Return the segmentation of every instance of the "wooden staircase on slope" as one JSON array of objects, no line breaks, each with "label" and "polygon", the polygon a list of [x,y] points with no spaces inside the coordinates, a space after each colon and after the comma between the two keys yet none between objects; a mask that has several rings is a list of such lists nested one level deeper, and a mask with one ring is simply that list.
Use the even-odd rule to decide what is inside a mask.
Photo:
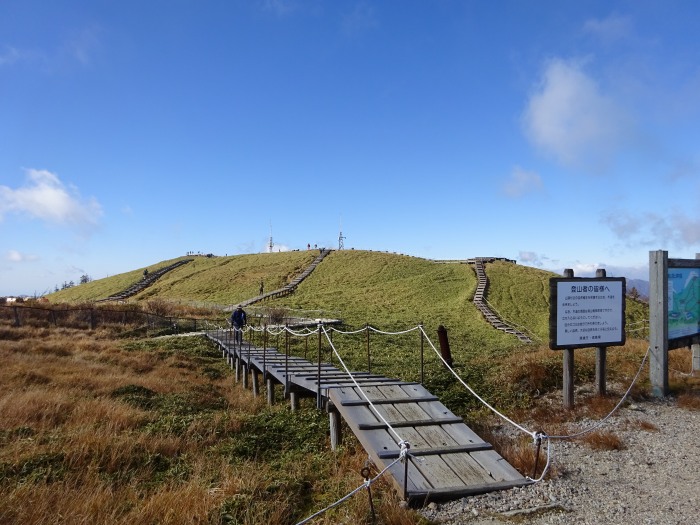
[{"label": "wooden staircase on slope", "polygon": [[508,324],[490,309],[485,300],[488,284],[488,278],[485,271],[485,263],[491,261],[491,259],[485,258],[476,258],[469,261],[473,262],[478,281],[476,291],[474,295],[473,301],[486,320],[495,328],[502,331],[516,336],[521,341],[527,343],[533,342],[528,335]]},{"label": "wooden staircase on slope", "polygon": [[291,294],[295,291],[299,284],[311,274],[318,265],[332,250],[330,249],[322,248],[319,254],[304,270],[289,283],[281,288],[257,296],[243,301],[239,303],[242,307],[244,307],[269,299],[283,297]]}]

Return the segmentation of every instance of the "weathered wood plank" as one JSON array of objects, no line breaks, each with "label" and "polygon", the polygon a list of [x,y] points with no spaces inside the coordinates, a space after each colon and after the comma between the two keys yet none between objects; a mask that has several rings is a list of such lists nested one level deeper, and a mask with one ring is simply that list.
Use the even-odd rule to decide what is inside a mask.
[{"label": "weathered wood plank", "polygon": [[[489,450],[493,448],[491,444],[485,442],[480,444],[458,445],[447,446],[436,448],[416,448],[412,447],[410,450],[410,454],[417,457],[431,455],[439,455],[478,451],[485,450]],[[391,459],[399,457],[400,453],[400,448],[395,450],[391,450],[379,453],[379,457],[383,459]]]},{"label": "weathered wood plank", "polygon": [[[379,469],[392,465],[389,470],[397,490],[402,494],[404,489],[404,465],[396,461],[400,453],[399,442],[403,440],[410,444],[406,487],[409,499],[419,501],[447,499],[527,484],[526,480],[482,439],[423,386],[413,382],[406,382],[366,372],[352,372],[352,379],[347,373],[328,363],[322,363],[320,383],[318,374],[319,364],[293,356],[286,356],[273,348],[229,348],[230,341],[221,341],[225,356],[236,356],[237,363],[245,372],[250,370],[255,388],[258,372],[264,372],[268,382],[268,395],[274,399],[274,379],[285,386],[285,395],[316,395],[317,390],[339,412]],[[339,438],[334,432],[336,445]]]},{"label": "weathered wood plank", "polygon": [[362,399],[357,400],[353,401],[346,401],[342,404],[348,406],[355,405],[367,405],[371,402],[372,404],[379,405],[384,404],[407,403],[412,403],[424,401],[435,401],[439,399],[435,396],[428,396],[423,398],[399,398],[389,399],[385,398],[381,399],[377,398],[370,398],[369,401]]},{"label": "weathered wood plank", "polygon": [[412,420],[405,420],[401,421],[395,420],[391,421],[387,419],[387,423],[381,422],[373,424],[361,424],[359,427],[360,430],[367,430],[391,427],[398,428],[446,425],[450,424],[463,423],[462,418],[456,417],[451,418],[432,419]]}]

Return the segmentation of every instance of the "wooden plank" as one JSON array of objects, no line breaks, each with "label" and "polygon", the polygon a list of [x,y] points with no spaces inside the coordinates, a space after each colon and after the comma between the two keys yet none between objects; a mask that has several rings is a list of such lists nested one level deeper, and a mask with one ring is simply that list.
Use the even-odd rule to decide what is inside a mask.
[{"label": "wooden plank", "polygon": [[380,422],[373,424],[361,424],[359,427],[360,430],[369,430],[381,428],[386,428],[389,426],[396,428],[416,427],[423,426],[434,426],[454,424],[459,423],[463,423],[463,419],[456,416],[452,418],[431,419],[395,421]]},{"label": "wooden plank", "polygon": [[[368,407],[360,405],[340,407],[343,400],[357,400],[361,396],[351,387],[333,389],[328,396],[341,413],[349,426],[379,469],[386,467],[389,463],[379,458],[378,452],[398,448],[397,438],[386,429],[359,431],[356,427],[362,423],[370,423],[378,421],[377,417]],[[421,489],[428,489],[432,486],[418,470],[409,468],[407,485],[409,492]],[[403,472],[404,466],[396,462],[390,469],[397,490],[403,494]]]},{"label": "wooden plank", "polygon": [[[377,411],[384,411],[388,421],[394,420],[392,427],[396,429],[398,434],[411,445],[411,449],[418,447],[427,447],[435,444],[427,440],[421,431],[416,427],[427,424],[435,428],[436,421],[430,419],[418,409],[417,404],[401,404],[397,407],[393,405],[384,405],[376,407]],[[428,457],[414,458],[411,454],[410,459],[409,471],[414,469],[422,474],[435,491],[442,487],[462,483],[462,480],[452,467],[439,455],[432,455]],[[407,385],[391,385],[374,388],[373,395],[396,396],[409,396],[408,392],[404,389]],[[410,420],[406,418],[407,413],[420,419]],[[462,418],[456,418],[460,423]]]},{"label": "wooden plank", "polygon": [[[420,384],[402,381],[364,372],[352,372],[353,378],[333,365],[322,363],[321,382],[322,392],[335,406],[380,470],[393,462],[400,454],[399,439],[410,443],[407,487],[409,496],[413,501],[445,499],[526,484],[526,480],[484,441]],[[286,356],[273,349],[235,349],[226,349],[249,367],[265,369],[266,373],[292,389],[301,388],[303,392],[315,395],[318,388],[318,364],[293,356]],[[397,462],[388,469],[398,491],[403,494],[404,465]]]},{"label": "wooden plank", "polygon": [[[454,418],[458,420],[454,425],[444,426],[421,426],[416,430],[423,440],[433,447],[442,447],[462,445],[473,445],[478,444],[480,449],[493,448],[481,439],[477,441],[470,440],[462,441],[456,440],[447,430],[456,425],[461,429],[469,429],[460,419],[455,416],[441,404],[433,406],[433,410],[426,411],[425,408],[430,407],[432,403],[417,403],[413,404],[402,405],[397,409],[407,418],[426,418],[430,420],[439,421],[446,418]],[[442,458],[451,469],[457,473],[463,483],[470,484],[494,481],[488,473],[467,453],[462,454],[453,454]],[[420,395],[424,394],[424,388],[420,385],[406,387],[407,393]]]},{"label": "wooden plank", "polygon": [[427,490],[425,491],[416,490],[410,494],[410,501],[421,502],[428,500],[437,501],[452,500],[468,496],[482,494],[494,491],[529,485],[533,483],[522,477],[520,480],[509,482],[502,482],[488,483],[466,487],[462,485],[441,488],[439,492]]},{"label": "wooden plank", "polygon": [[[485,442],[478,444],[445,446],[437,448],[410,448],[410,454],[417,457],[431,455],[438,455],[451,454],[484,450],[489,450],[493,448],[491,444]],[[399,457],[400,453],[400,449],[397,448],[396,450],[392,450],[379,452],[379,456],[383,459],[393,459]]]},{"label": "wooden plank", "polygon": [[385,398],[381,399],[377,398],[372,398],[368,401],[364,399],[361,399],[353,401],[344,401],[343,405],[347,406],[360,405],[368,405],[370,401],[371,403],[376,405],[387,404],[406,403],[410,403],[432,401],[436,401],[440,399],[435,396],[429,396],[422,398],[399,398],[389,399]]}]

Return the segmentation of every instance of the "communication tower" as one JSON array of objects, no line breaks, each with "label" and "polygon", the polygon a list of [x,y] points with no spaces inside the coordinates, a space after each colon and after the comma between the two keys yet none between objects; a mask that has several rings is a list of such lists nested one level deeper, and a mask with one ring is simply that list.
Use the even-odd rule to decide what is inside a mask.
[{"label": "communication tower", "polygon": [[344,248],[344,241],[345,237],[342,232],[342,221],[341,219],[338,241],[338,250],[343,250]]},{"label": "communication tower", "polygon": [[273,251],[274,244],[273,242],[272,231],[272,227],[270,222],[270,234],[268,248],[268,253],[272,253]]}]

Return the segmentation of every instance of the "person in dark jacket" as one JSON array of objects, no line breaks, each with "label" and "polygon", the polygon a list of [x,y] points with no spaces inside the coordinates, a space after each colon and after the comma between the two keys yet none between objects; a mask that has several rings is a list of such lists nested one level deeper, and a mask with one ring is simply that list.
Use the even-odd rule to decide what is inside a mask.
[{"label": "person in dark jacket", "polygon": [[239,347],[242,343],[242,334],[243,328],[247,323],[246,314],[241,305],[238,305],[231,315],[231,324],[234,330],[234,344],[238,343]]}]

